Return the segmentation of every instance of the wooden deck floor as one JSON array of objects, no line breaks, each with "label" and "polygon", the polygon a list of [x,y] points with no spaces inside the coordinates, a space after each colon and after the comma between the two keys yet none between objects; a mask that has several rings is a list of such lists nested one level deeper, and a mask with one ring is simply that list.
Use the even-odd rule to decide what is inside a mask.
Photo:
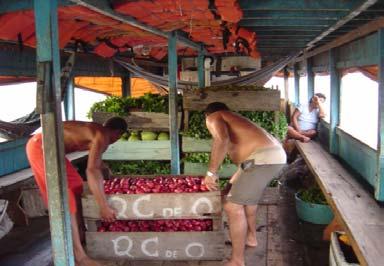
[{"label": "wooden deck floor", "polygon": [[[316,241],[314,235],[318,236],[323,228],[316,228],[313,230],[313,226],[300,223],[297,219],[293,197],[292,193],[281,187],[279,192],[273,189],[264,194],[262,205],[259,206],[257,223],[258,239],[259,245],[255,248],[247,248],[245,253],[247,266],[278,266],[282,265],[303,266],[324,266],[328,265],[328,259],[327,254],[328,244]],[[0,265],[5,266],[30,266],[38,265],[45,266],[52,265],[51,250],[49,235],[47,218],[32,220],[31,227],[22,229],[16,228],[9,234],[0,241]],[[111,266],[217,266],[222,265],[222,261],[178,261],[174,262],[168,261],[100,261],[103,265]],[[230,257],[231,245],[225,245],[225,259]],[[307,244],[316,242],[321,244],[311,245]],[[310,230],[317,231],[313,234]],[[33,234],[29,231],[35,231]]]}]

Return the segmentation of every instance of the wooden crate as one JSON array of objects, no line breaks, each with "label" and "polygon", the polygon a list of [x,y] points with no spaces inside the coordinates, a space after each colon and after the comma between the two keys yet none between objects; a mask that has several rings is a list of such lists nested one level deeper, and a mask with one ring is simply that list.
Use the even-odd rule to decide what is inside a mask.
[{"label": "wooden crate", "polygon": [[183,93],[183,108],[186,110],[190,110],[203,111],[210,102],[224,102],[232,111],[276,111],[280,110],[280,91],[276,90],[243,91],[205,91],[201,93],[197,90],[185,90]]},{"label": "wooden crate", "polygon": [[25,168],[30,167],[26,156],[25,147],[27,142],[29,138],[22,138],[16,140],[4,142],[0,143],[0,177],[14,172]]},{"label": "wooden crate", "polygon": [[[183,174],[188,175],[188,174],[195,175],[205,175],[208,169],[208,163],[198,163],[184,162],[183,173]],[[218,173],[220,177],[230,177],[235,173],[238,168],[235,164],[225,164],[220,167],[220,169]]]},{"label": "wooden crate", "polygon": [[120,140],[113,144],[109,145],[108,149],[103,153],[102,160],[171,160],[170,144],[170,140],[141,141],[122,141]]},{"label": "wooden crate", "polygon": [[[158,131],[169,131],[169,115],[164,113],[144,112],[131,112],[126,116],[120,116],[124,118],[128,125],[128,129],[134,130],[138,130],[142,129]],[[92,121],[103,124],[107,120],[110,118],[118,115],[114,113],[102,112],[94,112],[92,115]],[[179,111],[178,116],[178,126],[180,129],[181,121],[181,117],[182,115]]]},{"label": "wooden crate", "polygon": [[86,189],[82,199],[83,213],[87,227],[86,237],[88,254],[93,257],[103,259],[146,260],[221,260],[224,255],[224,235],[221,216],[222,208],[220,192],[178,193],[121,194],[106,195],[108,202],[117,212],[117,220],[144,220],[167,219],[213,219],[213,231],[195,232],[97,232],[97,223],[100,218],[99,209],[92,194]]}]

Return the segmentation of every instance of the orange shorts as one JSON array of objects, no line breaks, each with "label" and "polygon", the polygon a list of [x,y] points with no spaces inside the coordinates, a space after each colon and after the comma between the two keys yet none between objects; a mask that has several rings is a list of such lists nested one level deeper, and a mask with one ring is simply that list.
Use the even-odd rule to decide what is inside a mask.
[{"label": "orange shorts", "polygon": [[[26,150],[27,156],[37,184],[39,188],[44,202],[47,204],[48,200],[46,184],[45,170],[44,161],[44,157],[42,145],[42,135],[43,134],[39,133],[31,137],[26,146]],[[75,214],[77,210],[76,200],[76,196],[81,196],[83,189],[83,182],[81,177],[69,160],[65,157],[67,179],[68,187],[68,193],[70,213]]]}]

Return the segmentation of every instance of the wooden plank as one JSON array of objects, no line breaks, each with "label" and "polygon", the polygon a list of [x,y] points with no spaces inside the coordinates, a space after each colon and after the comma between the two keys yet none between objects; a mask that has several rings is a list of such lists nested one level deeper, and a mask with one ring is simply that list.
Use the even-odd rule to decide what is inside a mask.
[{"label": "wooden plank", "polygon": [[210,139],[196,139],[191,137],[187,137],[183,136],[182,139],[182,152],[186,153],[189,152],[210,152],[211,150],[211,146],[212,140]]},{"label": "wooden plank", "polygon": [[[170,126],[169,125],[169,115],[164,113],[146,112],[131,112],[126,116],[119,116],[123,118],[124,118],[128,125],[128,129],[135,130],[144,129],[148,130],[169,131]],[[118,114],[105,112],[94,112],[92,115],[92,121],[102,124],[111,117],[118,116]],[[182,115],[180,111],[178,114],[178,128],[180,128]]]},{"label": "wooden plank", "polygon": [[[174,218],[206,218],[221,214],[221,199],[219,190],[212,192],[188,193],[160,193],[138,194],[121,194],[107,195],[107,199],[109,203],[117,212],[117,218],[126,220],[131,219],[148,219],[165,218],[169,219]],[[93,195],[84,195],[82,199],[83,209],[83,216],[87,218],[99,219],[100,217],[99,208],[95,201]]]},{"label": "wooden plank", "polygon": [[281,233],[279,229],[278,222],[278,206],[273,205],[269,205],[268,207],[267,222],[268,220],[267,254],[267,265],[276,266],[280,265],[284,265],[283,254],[283,248],[281,238]]},{"label": "wooden plank", "polygon": [[171,160],[170,144],[170,140],[156,140],[154,141],[118,141],[110,145],[107,150],[103,153],[102,160]]},{"label": "wooden plank", "polygon": [[339,217],[351,241],[353,249],[362,265],[378,266],[382,264],[382,260],[384,256],[384,252],[381,247],[381,243],[384,238],[384,209],[380,207],[370,194],[366,192],[360,184],[328,153],[318,144],[314,142],[306,143],[295,142],[297,147],[304,158],[308,166],[318,182],[335,214]]},{"label": "wooden plank", "polygon": [[279,187],[266,187],[263,193],[262,197],[259,202],[258,205],[277,205],[280,199]]},{"label": "wooden plank", "polygon": [[222,102],[226,104],[231,110],[236,111],[272,111],[279,110],[280,106],[280,91],[274,90],[252,91],[204,91],[204,93],[199,93],[196,91],[189,90],[185,90],[183,96],[183,108],[188,110],[192,110],[203,111],[209,103],[214,102]]},{"label": "wooden plank", "polygon": [[87,252],[91,257],[106,259],[135,260],[220,260],[223,258],[224,246],[224,237],[223,232],[213,232],[137,232],[131,233],[109,232],[98,233],[96,232],[86,232]]},{"label": "wooden plank", "polygon": [[[184,165],[183,174],[200,175],[205,175],[208,169],[208,163],[198,163],[184,162]],[[233,164],[225,164],[220,167],[220,169],[218,173],[220,177],[231,177],[237,170],[238,168],[239,167]]]}]

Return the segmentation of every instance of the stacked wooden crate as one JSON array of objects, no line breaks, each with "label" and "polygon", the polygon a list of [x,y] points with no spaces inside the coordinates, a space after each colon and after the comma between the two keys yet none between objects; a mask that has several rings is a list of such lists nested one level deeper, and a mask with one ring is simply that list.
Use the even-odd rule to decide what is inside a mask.
[{"label": "stacked wooden crate", "polygon": [[[275,122],[277,122],[279,117],[280,103],[280,91],[276,90],[239,90],[235,91],[225,90],[205,90],[201,91],[197,90],[185,90],[183,96],[184,122],[184,129],[188,129],[189,117],[189,113],[192,111],[204,111],[208,104],[214,102],[223,102],[233,111],[274,111]],[[182,139],[182,152],[185,153],[206,152],[210,152],[211,148],[211,140],[193,138],[184,136]],[[208,164],[206,163],[198,163],[184,162],[184,174],[194,174],[203,175],[207,172]],[[237,166],[233,164],[224,164],[219,171],[219,176],[224,177],[231,177],[237,168]]]},{"label": "stacked wooden crate", "polygon": [[[88,228],[86,233],[87,251],[90,256],[101,259],[148,260],[222,260],[224,249],[224,235],[222,226],[221,215],[222,208],[220,192],[207,192],[127,194],[114,194],[106,195],[110,204],[118,212],[117,219],[134,221],[143,220],[196,219],[213,219],[213,231],[152,232],[98,232],[97,228],[100,219],[98,207],[92,195],[88,193],[84,194],[82,201],[85,222]],[[181,178],[184,176],[167,176],[174,178]]]}]

